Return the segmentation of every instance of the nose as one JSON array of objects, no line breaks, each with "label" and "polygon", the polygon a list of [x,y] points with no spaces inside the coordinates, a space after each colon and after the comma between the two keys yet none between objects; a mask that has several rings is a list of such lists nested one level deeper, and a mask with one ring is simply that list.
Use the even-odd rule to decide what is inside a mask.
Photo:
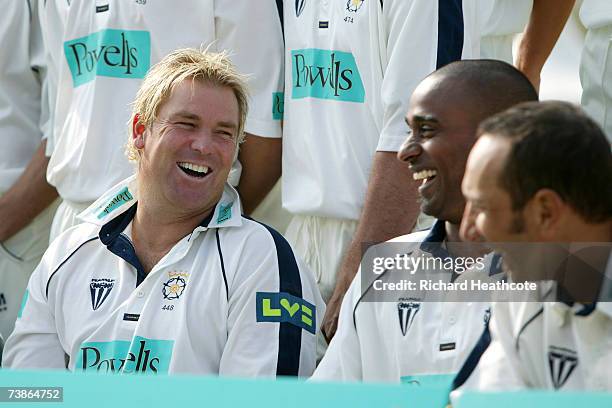
[{"label": "nose", "polygon": [[191,143],[191,149],[201,154],[205,154],[209,152],[211,147],[212,141],[212,135],[207,131],[203,130],[194,134]]},{"label": "nose", "polygon": [[460,237],[462,241],[467,242],[483,242],[484,238],[478,231],[476,225],[476,220],[477,212],[473,208],[469,202],[467,202],[465,207],[460,227]]},{"label": "nose", "polygon": [[397,155],[398,160],[405,162],[412,162],[416,158],[422,153],[422,148],[419,143],[417,143],[412,137],[408,137],[402,145]]}]

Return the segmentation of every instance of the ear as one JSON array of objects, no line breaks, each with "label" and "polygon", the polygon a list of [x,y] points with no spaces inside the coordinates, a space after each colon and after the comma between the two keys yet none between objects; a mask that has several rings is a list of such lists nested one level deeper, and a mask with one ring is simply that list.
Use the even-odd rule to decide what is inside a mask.
[{"label": "ear", "polygon": [[145,126],[140,122],[140,118],[139,114],[135,114],[132,121],[132,135],[134,146],[138,149],[144,149],[144,138]]},{"label": "ear", "polygon": [[528,210],[531,216],[527,218],[529,222],[533,223],[532,225],[536,227],[540,235],[545,239],[553,239],[557,236],[558,230],[562,221],[566,207],[564,202],[556,192],[550,189],[541,189],[534,195],[528,204]]}]

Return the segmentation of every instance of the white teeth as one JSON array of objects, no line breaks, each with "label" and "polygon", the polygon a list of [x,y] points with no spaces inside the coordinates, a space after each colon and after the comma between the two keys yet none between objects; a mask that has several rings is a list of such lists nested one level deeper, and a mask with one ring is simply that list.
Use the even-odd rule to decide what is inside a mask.
[{"label": "white teeth", "polygon": [[185,162],[179,162],[178,165],[182,168],[191,170],[200,173],[207,174],[209,170],[209,168],[205,166],[202,166],[191,163]]},{"label": "white teeth", "polygon": [[413,179],[416,180],[420,180],[430,178],[438,174],[436,170],[421,170],[423,171],[413,173]]}]

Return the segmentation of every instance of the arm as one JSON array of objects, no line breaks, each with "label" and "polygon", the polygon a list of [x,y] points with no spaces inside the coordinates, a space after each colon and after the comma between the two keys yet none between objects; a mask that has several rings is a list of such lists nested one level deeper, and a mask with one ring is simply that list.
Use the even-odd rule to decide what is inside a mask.
[{"label": "arm", "polygon": [[238,376],[310,376],[314,370],[316,361],[316,333],[325,308],[312,274],[303,264],[296,259],[289,244],[279,235],[273,239],[269,232],[260,230],[249,237],[241,247],[240,256],[235,263],[227,263],[228,276],[229,292],[227,326],[228,334],[219,366],[219,375]]},{"label": "arm", "polygon": [[355,327],[353,317],[353,311],[360,296],[361,281],[359,271],[350,287],[346,293],[340,309],[340,316],[337,334],[331,342],[323,358],[312,376],[312,380],[317,381],[363,381],[363,371],[358,333]]},{"label": "arm", "polygon": [[[419,213],[418,196],[415,183],[407,166],[396,159],[395,155],[409,131],[404,119],[412,92],[424,77],[436,69],[438,62],[438,46],[441,52],[440,56],[457,54],[457,48],[460,44],[438,38],[432,24],[437,24],[439,11],[436,2],[395,0],[385,2],[382,12],[383,31],[387,33],[387,42],[380,50],[383,69],[380,98],[382,103],[382,129],[378,146],[373,162],[362,214],[354,237],[339,268],[336,287],[328,304],[322,330],[329,342],[333,336],[337,325],[340,305],[345,292],[356,273],[361,259],[362,243],[386,241],[394,237],[408,233],[413,228]],[[470,44],[469,29],[465,35],[465,43]],[[410,71],[406,72],[406,66],[410,66]]]},{"label": "arm", "polygon": [[46,180],[46,172],[48,159],[45,155],[46,140],[43,140],[30,162],[22,174],[16,182],[5,194],[0,197],[0,217],[3,221],[0,225],[0,242],[6,240],[26,226],[41,212],[58,197],[57,193],[54,187],[50,186]]},{"label": "arm", "polygon": [[281,111],[275,108],[275,101],[282,97],[283,83],[283,55],[284,49],[280,17],[276,2],[271,1],[259,2],[238,2],[231,0],[215,0],[215,18],[216,48],[220,50],[228,50],[233,62],[241,73],[247,75],[250,94],[249,109],[245,130],[247,137],[240,149],[239,157],[242,167],[242,173],[239,185],[244,211],[248,214],[253,211],[275,184],[280,176],[281,139]]},{"label": "arm", "polygon": [[375,155],[364,207],[355,235],[348,249],[344,260],[339,270],[335,289],[328,303],[322,329],[328,341],[333,337],[338,323],[340,306],[345,293],[354,278],[362,257],[362,243],[382,242],[411,231],[419,214],[419,205],[417,201],[417,187],[406,164],[398,161],[394,152],[377,152]]},{"label": "arm", "polygon": [[562,31],[575,3],[575,0],[534,0],[533,7],[530,18],[522,39],[520,43],[516,63],[517,68],[523,72],[530,80],[535,87],[539,90],[541,70],[555,45],[559,36]]},{"label": "arm", "polygon": [[238,157],[242,165],[243,172],[239,183],[238,188],[242,202],[244,213],[248,215],[258,206],[268,193],[272,189],[279,178],[281,173],[281,156],[282,146],[280,138],[267,138],[248,134],[244,142],[240,147],[240,152]]}]

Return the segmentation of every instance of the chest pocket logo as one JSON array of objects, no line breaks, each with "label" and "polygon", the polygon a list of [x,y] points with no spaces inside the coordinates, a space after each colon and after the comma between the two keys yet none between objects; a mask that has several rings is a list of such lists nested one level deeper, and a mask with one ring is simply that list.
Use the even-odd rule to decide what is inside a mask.
[{"label": "chest pocket logo", "polygon": [[557,389],[561,388],[569,378],[578,364],[578,359],[577,354],[575,351],[565,348],[553,346],[549,346],[548,359],[551,379],[556,390]]},{"label": "chest pocket logo", "polygon": [[397,305],[399,322],[401,331],[404,337],[414,321],[415,318],[420,309],[420,302],[415,301],[412,299],[400,298]]}]

